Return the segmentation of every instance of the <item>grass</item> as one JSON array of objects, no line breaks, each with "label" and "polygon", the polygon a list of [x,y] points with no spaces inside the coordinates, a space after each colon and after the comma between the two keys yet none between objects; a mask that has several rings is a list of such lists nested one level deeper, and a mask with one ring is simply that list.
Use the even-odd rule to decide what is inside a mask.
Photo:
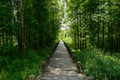
[{"label": "grass", "polygon": [[105,80],[106,77],[106,80],[114,80],[112,79],[117,80],[120,78],[119,76],[120,72],[120,61],[117,57],[109,55],[110,54],[106,54],[96,49],[86,49],[84,50],[83,50],[79,53],[75,54],[77,55],[77,60],[82,62],[81,63],[81,64],[83,68],[85,74],[88,75],[94,75],[95,78],[101,80]]},{"label": "grass", "polygon": [[[75,53],[77,61],[80,61],[82,66],[83,71],[86,75],[90,75],[94,76],[95,80],[119,80],[120,78],[120,59],[116,56],[112,55],[111,56],[109,52],[103,52],[95,48],[91,47],[81,50],[81,51],[73,47],[75,46],[71,43],[73,42],[69,42],[72,40],[67,40],[66,38],[66,41],[65,41],[71,50],[74,55]],[[113,54],[115,54],[114,52]]]},{"label": "grass", "polygon": [[13,52],[15,53],[10,52],[8,53],[12,55],[11,56],[3,55],[5,56],[0,56],[0,80],[28,80],[28,76],[32,74],[37,74],[39,70],[41,65],[41,61],[46,61],[47,57],[46,55],[50,53],[53,49],[56,43],[55,44],[50,46],[51,47],[45,47],[41,49],[39,50],[41,51],[32,50],[34,49],[29,49],[26,53],[22,53],[18,51]]}]

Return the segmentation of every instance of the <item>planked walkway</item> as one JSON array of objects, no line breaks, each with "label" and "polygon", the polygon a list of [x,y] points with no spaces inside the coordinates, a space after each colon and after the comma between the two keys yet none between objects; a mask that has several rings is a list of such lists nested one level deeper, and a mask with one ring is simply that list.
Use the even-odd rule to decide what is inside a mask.
[{"label": "planked walkway", "polygon": [[76,72],[77,70],[76,66],[73,62],[72,59],[69,54],[63,42],[64,41],[60,41],[51,59],[50,60],[50,61],[45,68],[45,72],[43,77],[39,78],[39,75],[38,78],[35,80],[85,80],[83,79],[78,78],[78,73]]}]

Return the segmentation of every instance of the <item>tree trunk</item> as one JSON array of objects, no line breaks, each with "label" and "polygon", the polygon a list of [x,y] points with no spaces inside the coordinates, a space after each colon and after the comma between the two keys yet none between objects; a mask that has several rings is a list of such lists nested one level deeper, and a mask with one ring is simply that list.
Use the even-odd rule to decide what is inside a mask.
[{"label": "tree trunk", "polygon": [[[1,44],[2,46],[3,44],[3,34],[2,30],[0,30],[0,46]],[[2,50],[1,46],[0,47],[0,55],[2,55]]]},{"label": "tree trunk", "polygon": [[[120,19],[118,22],[118,51],[120,54]],[[119,7],[119,13],[120,15],[120,4],[118,5]],[[119,16],[119,17],[120,17],[120,16]]]},{"label": "tree trunk", "polygon": [[97,36],[97,47],[99,47],[100,40],[99,36],[100,36],[99,32],[100,26],[98,21],[98,24],[97,33],[98,31]]},{"label": "tree trunk", "polygon": [[102,40],[102,51],[104,48],[104,33],[105,31],[104,30],[105,24],[103,20],[103,24],[102,27],[103,25],[102,30],[102,35],[103,33]]},{"label": "tree trunk", "polygon": [[111,52],[111,56],[113,52],[113,47],[114,49],[113,44],[114,46],[113,42],[114,40],[113,36],[114,32],[113,31],[112,32],[113,28],[111,28],[111,50],[110,48]]},{"label": "tree trunk", "polygon": [[108,45],[108,50],[110,50],[111,43],[110,38],[110,33],[111,35],[110,30],[110,24],[108,22],[108,43],[107,47]]},{"label": "tree trunk", "polygon": [[80,14],[77,14],[77,20],[76,24],[77,30],[77,48],[79,48],[79,22],[78,24],[79,20],[79,16],[78,15]]},{"label": "tree trunk", "polygon": [[20,33],[21,45],[21,49],[24,51],[26,51],[26,45],[25,40],[26,42],[25,37],[24,22],[24,17],[23,4],[23,0],[20,0]]},{"label": "tree trunk", "polygon": [[120,27],[118,27],[118,52],[120,52]]},{"label": "tree trunk", "polygon": [[[80,30],[79,37],[79,48],[80,50],[82,46],[81,43],[82,43],[81,40],[82,36],[82,32]],[[81,24],[82,16],[80,13],[80,27],[82,27],[82,22]]]},{"label": "tree trunk", "polygon": [[94,40],[93,37],[94,39],[93,34],[93,27],[92,29],[93,24],[92,17],[92,13],[90,13],[89,16],[89,25],[90,37],[90,42],[93,46],[94,44]]}]

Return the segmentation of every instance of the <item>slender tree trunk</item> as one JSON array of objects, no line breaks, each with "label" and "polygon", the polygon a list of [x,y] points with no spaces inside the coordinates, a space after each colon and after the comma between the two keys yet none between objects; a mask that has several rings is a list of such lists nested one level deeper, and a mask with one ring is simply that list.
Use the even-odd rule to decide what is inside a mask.
[{"label": "slender tree trunk", "polygon": [[[101,18],[100,9],[98,12],[99,16],[98,17],[99,22],[98,20],[98,24],[97,33],[98,31],[97,36],[97,47],[100,48],[101,47],[100,44],[100,36],[101,24]],[[100,0],[99,1],[98,5],[100,6]]]},{"label": "slender tree trunk", "polygon": [[[81,42],[82,34],[80,30],[79,35],[79,49],[81,49],[81,45],[82,47]],[[82,20],[82,15],[80,13],[80,27],[82,27],[81,18]]]},{"label": "slender tree trunk", "polygon": [[102,27],[103,25],[102,30],[102,35],[103,33],[102,40],[102,51],[104,48],[104,33],[105,31],[104,30],[105,24],[103,20],[103,24]]},{"label": "slender tree trunk", "polygon": [[76,28],[77,26],[77,46],[79,49],[79,22],[78,24],[79,20],[79,13],[77,16]]},{"label": "slender tree trunk", "polygon": [[75,29],[74,27],[73,30],[74,36],[73,34],[74,42],[73,40],[75,47],[76,45],[76,36],[75,32],[76,34]]},{"label": "slender tree trunk", "polygon": [[39,52],[40,48],[40,36],[41,38],[40,33],[40,24],[38,27],[38,36],[37,40],[38,38],[37,43],[37,49]]},{"label": "slender tree trunk", "polygon": [[113,45],[114,46],[113,42],[114,40],[113,36],[114,32],[112,31],[113,29],[111,27],[111,50],[110,48],[111,52],[111,56],[113,52],[113,47],[114,49]]},{"label": "slender tree trunk", "polygon": [[37,47],[36,45],[36,50],[39,50],[40,48],[40,23],[39,22],[40,14],[38,10],[38,5],[39,7],[38,2],[39,4],[38,0],[35,0],[34,2],[34,6],[35,10],[34,13],[35,15],[34,16],[36,19],[38,23],[37,30],[38,28],[37,33],[38,34],[36,40],[36,42],[35,40]]},{"label": "slender tree trunk", "polygon": [[108,50],[110,50],[111,43],[110,40],[110,33],[111,35],[110,30],[110,24],[108,22],[108,43],[107,47],[108,45]]},{"label": "slender tree trunk", "polygon": [[[2,46],[3,44],[3,35],[2,30],[0,30],[0,46],[1,44]],[[0,56],[2,54],[2,50],[1,46],[0,47]]]},{"label": "slender tree trunk", "polygon": [[17,31],[18,31],[16,35],[18,41],[18,45],[19,49],[22,49],[21,36],[21,32],[20,21],[20,17],[19,4],[20,4],[19,1],[15,1],[14,6],[16,7],[17,13],[15,14],[15,18],[14,22],[17,27],[18,27]]},{"label": "slender tree trunk", "polygon": [[87,43],[86,34],[85,35],[85,46],[84,44],[85,48],[87,47]]},{"label": "slender tree trunk", "polygon": [[75,36],[75,46],[77,49],[78,44],[77,46],[77,27],[75,23],[75,30],[74,28]]},{"label": "slender tree trunk", "polygon": [[81,50],[82,47],[82,40],[81,42],[82,36],[82,32],[80,32],[80,45],[79,43],[80,47]]},{"label": "slender tree trunk", "polygon": [[0,30],[0,46],[2,43],[2,30]]},{"label": "slender tree trunk", "polygon": [[[120,19],[118,22],[118,51],[120,54]],[[120,15],[120,5],[118,5],[119,9],[119,13]],[[119,16],[119,17],[120,17],[120,16]]]},{"label": "slender tree trunk", "polygon": [[97,36],[97,46],[99,47],[100,40],[99,36],[100,36],[99,32],[100,26],[98,21],[98,24],[97,33],[98,31]]},{"label": "slender tree trunk", "polygon": [[90,43],[93,44],[92,39],[92,16],[90,12],[89,17],[90,22],[89,20],[90,24],[89,22],[90,29],[89,27],[90,33]]},{"label": "slender tree trunk", "polygon": [[26,51],[26,45],[25,41],[26,41],[25,36],[25,32],[24,28],[25,30],[24,25],[24,17],[23,4],[23,0],[20,0],[20,26],[21,30],[20,28],[21,35],[20,39],[21,37],[21,47],[23,51]]},{"label": "slender tree trunk", "polygon": [[[118,32],[117,30],[118,34],[118,51],[120,54],[120,19],[119,19],[117,23],[118,25]],[[118,4],[119,9],[118,13],[120,13],[120,5],[119,5]],[[120,15],[118,16],[120,17]],[[119,3],[120,4],[120,1]]]}]

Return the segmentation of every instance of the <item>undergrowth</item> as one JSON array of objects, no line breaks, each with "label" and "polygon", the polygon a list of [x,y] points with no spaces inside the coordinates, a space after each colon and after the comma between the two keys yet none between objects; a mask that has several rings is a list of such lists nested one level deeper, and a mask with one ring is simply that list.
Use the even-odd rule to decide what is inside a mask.
[{"label": "undergrowth", "polygon": [[0,56],[0,80],[28,80],[29,75],[33,74],[37,74],[39,70],[41,65],[41,61],[45,61],[47,59],[46,55],[52,51],[55,45],[56,44],[52,45],[49,47],[45,47],[41,49],[39,50],[41,51],[35,51],[37,50],[30,49],[25,53],[21,53],[21,52],[16,50],[12,52],[15,52],[13,53],[9,52],[9,54],[11,54],[10,56],[4,55],[5,56]]},{"label": "undergrowth", "polygon": [[83,69],[85,74],[88,75],[92,75],[94,76],[96,80],[119,80],[120,78],[119,73],[120,75],[120,61],[116,56],[112,56],[108,54],[104,53],[103,52],[96,49],[86,49],[81,51],[78,53],[76,53],[77,60],[80,61],[81,61],[82,69]]},{"label": "undergrowth", "polygon": [[80,49],[75,48],[73,44],[69,41],[71,40],[65,40],[67,44],[67,45],[70,49],[72,53],[76,55],[77,62],[78,61],[82,62],[81,63],[82,69],[83,69],[83,73],[87,75],[87,76],[91,75],[95,77],[93,78],[96,80],[119,80],[120,78],[120,58],[118,56],[114,55],[110,55],[110,53],[108,52],[103,52],[97,49],[92,47],[90,48],[91,47],[81,50],[80,52]]}]

